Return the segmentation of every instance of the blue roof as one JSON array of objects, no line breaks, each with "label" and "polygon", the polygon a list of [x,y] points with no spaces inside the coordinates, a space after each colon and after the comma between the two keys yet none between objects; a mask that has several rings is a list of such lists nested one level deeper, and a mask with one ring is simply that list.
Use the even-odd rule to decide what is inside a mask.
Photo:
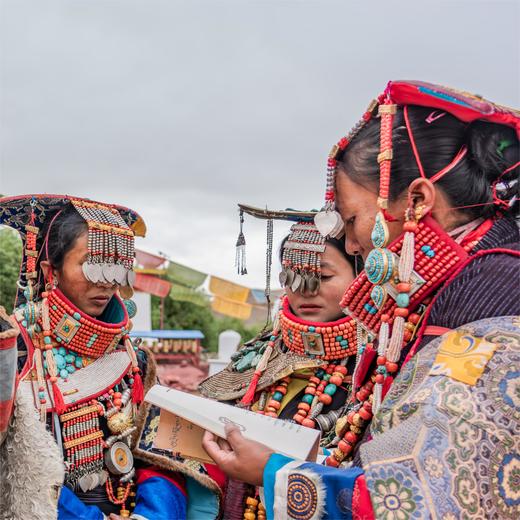
[{"label": "blue roof", "polygon": [[163,330],[141,331],[134,331],[134,330],[130,332],[130,336],[135,337],[143,338],[164,339],[177,339],[181,340],[186,339],[203,339],[204,335],[201,331],[197,330]]}]

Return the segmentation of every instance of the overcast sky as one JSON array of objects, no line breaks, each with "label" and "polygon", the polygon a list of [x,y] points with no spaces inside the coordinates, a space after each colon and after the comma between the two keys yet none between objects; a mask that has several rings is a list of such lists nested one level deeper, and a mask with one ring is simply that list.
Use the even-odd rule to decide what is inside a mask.
[{"label": "overcast sky", "polygon": [[[121,0],[0,0],[0,193],[13,195],[34,192],[66,193],[129,206],[139,211],[148,224],[148,236],[137,245],[151,252],[164,251],[175,260],[252,287],[262,287],[265,255],[265,224],[247,219],[246,232],[250,276],[240,278],[233,273],[234,245],[238,230],[237,201],[276,209],[320,207],[323,199],[326,157],[330,148],[359,118],[370,100],[383,90],[388,79],[421,79],[466,89],[507,105],[520,106],[520,3],[516,0],[407,1],[301,0],[286,1],[218,0],[197,1]],[[277,241],[288,226],[277,225]]]}]

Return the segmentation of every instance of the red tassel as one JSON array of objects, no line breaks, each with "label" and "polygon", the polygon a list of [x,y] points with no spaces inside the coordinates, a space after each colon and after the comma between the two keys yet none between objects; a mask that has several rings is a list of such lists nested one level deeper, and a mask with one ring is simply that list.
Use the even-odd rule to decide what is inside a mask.
[{"label": "red tassel", "polygon": [[253,402],[256,391],[256,388],[262,372],[255,371],[250,383],[248,389],[243,397],[240,402],[240,405],[246,406],[250,406]]},{"label": "red tassel", "polygon": [[386,209],[382,209],[382,212],[384,217],[387,222],[395,222],[398,220],[390,214]]},{"label": "red tassel", "polygon": [[55,412],[59,415],[65,413],[66,409],[66,405],[64,401],[63,396],[56,382],[52,384],[53,396],[54,406]]},{"label": "red tassel", "polygon": [[132,402],[135,404],[139,404],[143,401],[144,397],[144,389],[142,379],[138,371],[132,375],[134,380],[132,387]]},{"label": "red tassel", "polygon": [[353,391],[356,392],[362,385],[365,381],[368,371],[371,365],[377,354],[377,352],[374,348],[372,343],[368,343],[363,353],[359,362],[359,365],[356,370],[356,381],[353,381]]}]

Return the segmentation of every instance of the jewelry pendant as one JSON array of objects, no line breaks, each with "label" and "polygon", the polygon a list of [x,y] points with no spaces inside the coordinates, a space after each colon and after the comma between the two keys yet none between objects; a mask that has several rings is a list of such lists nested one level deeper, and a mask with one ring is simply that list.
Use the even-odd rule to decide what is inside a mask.
[{"label": "jewelry pendant", "polygon": [[372,250],[367,257],[365,264],[365,271],[369,282],[375,285],[380,285],[389,281],[393,274],[396,266],[395,263],[395,259],[393,254],[390,250],[383,248],[377,248]]},{"label": "jewelry pendant", "polygon": [[371,235],[371,239],[373,244],[375,248],[385,248],[389,241],[389,231],[383,213],[380,211],[376,214],[374,226]]},{"label": "jewelry pendant", "polygon": [[374,304],[378,310],[382,309],[386,301],[388,295],[386,289],[380,285],[376,285],[372,288],[371,295],[371,299],[373,300]]}]

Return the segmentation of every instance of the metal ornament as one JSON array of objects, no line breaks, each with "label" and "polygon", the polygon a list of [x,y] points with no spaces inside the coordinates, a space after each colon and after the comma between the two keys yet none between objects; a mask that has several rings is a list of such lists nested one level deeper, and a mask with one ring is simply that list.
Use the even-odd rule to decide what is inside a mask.
[{"label": "metal ornament", "polygon": [[126,443],[119,441],[113,444],[105,453],[105,463],[111,474],[118,475],[123,475],[129,472],[133,466],[133,456],[130,449]]},{"label": "metal ornament", "polygon": [[302,279],[301,275],[297,273],[295,273],[295,275],[291,285],[291,288],[292,292],[296,292],[300,286]]},{"label": "metal ornament", "polygon": [[317,333],[307,332],[302,332],[301,335],[305,350],[305,353],[309,355],[324,355],[325,353],[323,344],[322,335]]},{"label": "metal ornament", "polygon": [[314,224],[323,237],[341,238],[344,227],[341,215],[335,211],[321,211],[314,216]]}]

